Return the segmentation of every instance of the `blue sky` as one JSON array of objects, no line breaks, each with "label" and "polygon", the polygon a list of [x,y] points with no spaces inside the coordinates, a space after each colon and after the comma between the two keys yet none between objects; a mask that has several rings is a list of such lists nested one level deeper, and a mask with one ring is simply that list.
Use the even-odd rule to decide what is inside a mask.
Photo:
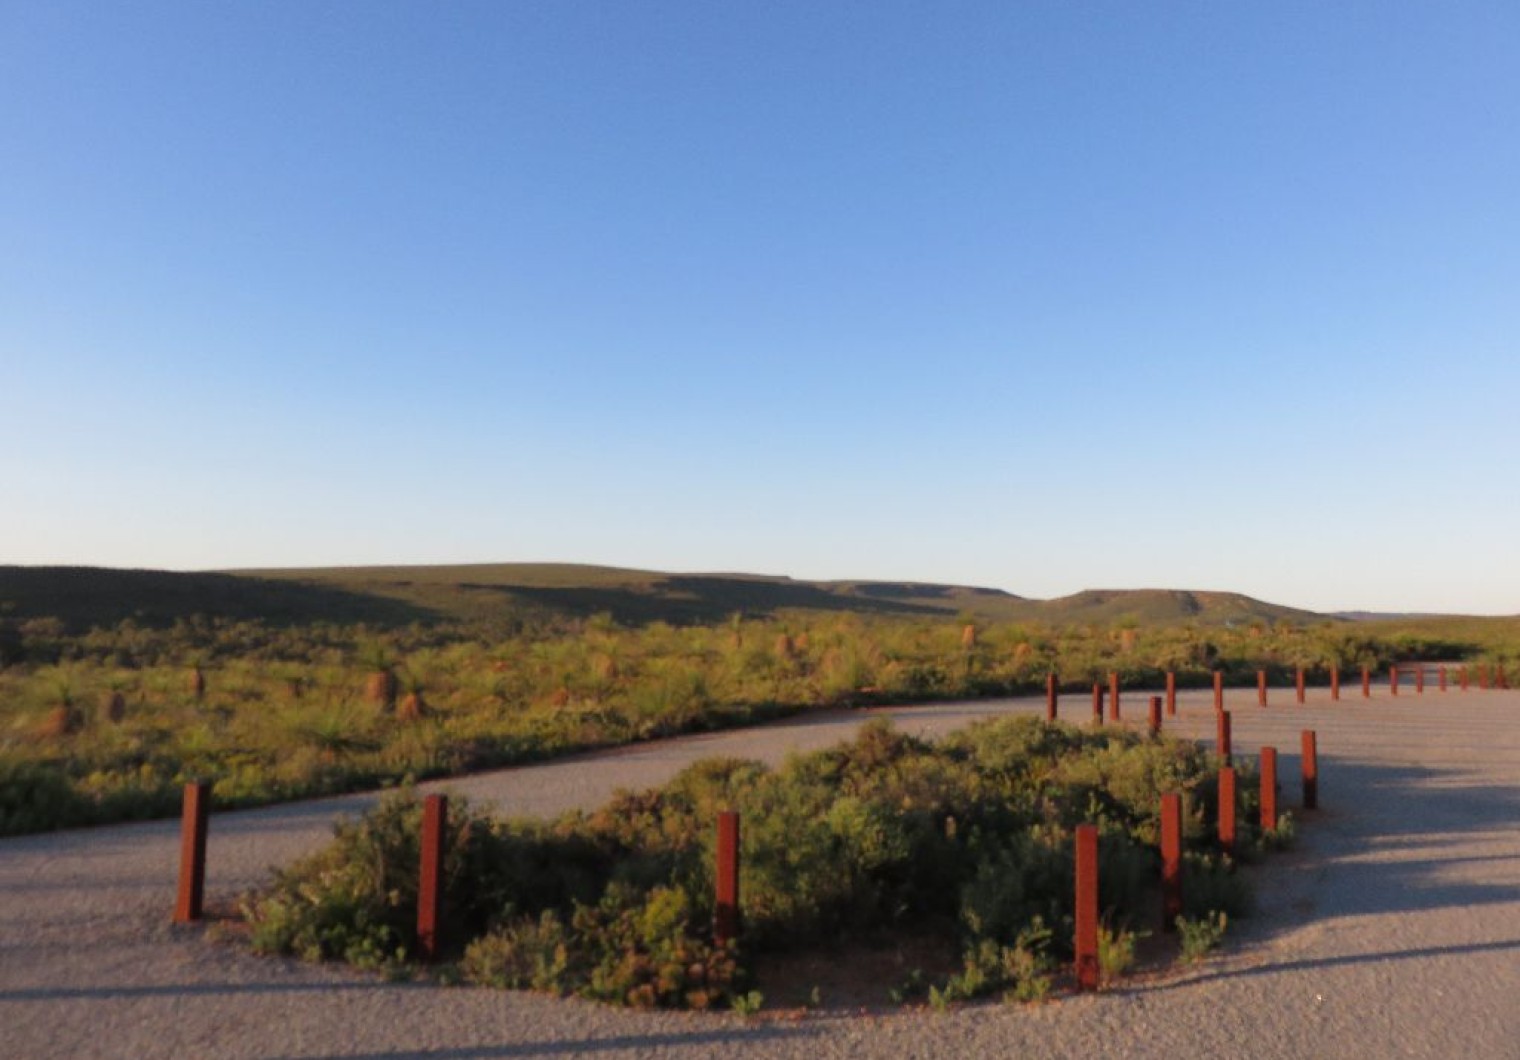
[{"label": "blue sky", "polygon": [[1094,587],[1226,588],[1301,606],[1520,612],[1513,407],[1520,371],[1520,9],[1513,4],[313,3],[132,4],[0,0],[0,475],[0,561],[190,568],[523,560],[976,583],[1043,597]]}]

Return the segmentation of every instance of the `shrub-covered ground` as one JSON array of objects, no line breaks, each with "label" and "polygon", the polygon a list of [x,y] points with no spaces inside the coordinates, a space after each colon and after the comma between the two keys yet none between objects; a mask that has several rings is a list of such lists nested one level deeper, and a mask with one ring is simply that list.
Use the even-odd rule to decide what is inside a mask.
[{"label": "shrub-covered ground", "polygon": [[[1158,928],[1159,803],[1165,791],[1184,794],[1187,872],[1184,952],[1195,955],[1216,941],[1227,917],[1246,911],[1245,884],[1213,840],[1218,761],[1191,742],[1017,718],[983,723],[931,745],[872,722],[854,741],[770,768],[748,760],[710,760],[693,765],[661,789],[622,794],[599,811],[546,822],[501,820],[454,801],[445,867],[445,974],[488,985],[570,994],[635,1006],[751,1008],[769,985],[754,978],[757,957],[894,932],[936,935],[959,952],[959,970],[940,978],[899,984],[893,997],[926,996],[937,1004],[991,994],[1032,1000],[1047,994],[1072,956],[1072,827],[1085,821],[1099,825],[1105,966],[1114,975],[1123,970],[1137,934]],[[402,790],[359,821],[343,824],[331,845],[280,874],[274,886],[245,905],[256,949],[400,970],[414,953],[420,807],[417,797]],[[715,820],[724,808],[741,812],[743,939],[720,949],[711,944]],[[1248,777],[1239,785],[1241,822],[1254,820],[1254,788]],[[1249,855],[1264,839],[1246,826],[1240,847]]]},{"label": "shrub-covered ground", "polygon": [[1218,668],[1234,683],[1252,683],[1259,666],[1286,683],[1294,666],[1384,666],[1392,660],[1472,655],[1475,661],[1511,660],[1511,648],[1487,626],[1459,627],[1464,637],[1342,624],[1224,629],[1196,627],[986,625],[802,613],[789,619],[733,620],[715,625],[621,627],[604,617],[544,627],[420,626],[384,634],[343,626],[275,627],[252,622],[192,621],[156,631],[127,623],[76,634],[45,618],[0,627],[0,834],[173,813],[187,779],[211,780],[218,805],[250,805],[445,775],[702,729],[736,726],[808,708],[1011,694],[1038,690],[1051,670],[1070,691],[1117,670],[1126,686],[1155,685],[1172,669],[1184,686],[1206,684]]}]

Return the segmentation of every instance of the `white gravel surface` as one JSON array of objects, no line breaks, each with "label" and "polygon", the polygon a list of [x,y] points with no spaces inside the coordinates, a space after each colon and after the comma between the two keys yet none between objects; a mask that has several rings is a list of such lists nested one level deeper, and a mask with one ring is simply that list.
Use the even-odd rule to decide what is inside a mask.
[{"label": "white gravel surface", "polygon": [[[170,928],[178,850],[176,821],[0,840],[0,1056],[477,1058],[563,1056],[969,1057],[992,1056],[1520,1057],[1520,692],[1377,693],[1368,702],[1350,687],[1337,705],[1319,688],[1302,708],[1279,689],[1266,710],[1254,706],[1254,690],[1229,693],[1237,754],[1271,742],[1280,749],[1286,806],[1297,809],[1299,731],[1319,732],[1321,810],[1308,816],[1296,849],[1253,871],[1260,902],[1257,916],[1233,926],[1228,951],[1198,968],[1104,993],[1034,1006],[975,1005],[945,1015],[919,1010],[866,1017],[825,1009],[796,1021],[745,1021],[730,1015],[632,1013],[583,1002],[485,990],[388,983],[349,970],[259,958],[205,938],[202,928]],[[597,806],[616,788],[651,786],[696,758],[721,754],[769,759],[835,742],[868,716],[888,716],[908,732],[940,733],[981,717],[1041,711],[1043,700],[1026,699],[828,714],[751,730],[681,739],[444,784],[518,814]],[[212,817],[207,898],[222,903],[325,838],[336,815],[362,810],[373,798],[356,795]],[[1211,741],[1215,725],[1209,693],[1184,693],[1177,731]],[[1085,723],[1087,697],[1068,696],[1062,713]],[[1130,725],[1144,717],[1144,695],[1125,693]]]}]

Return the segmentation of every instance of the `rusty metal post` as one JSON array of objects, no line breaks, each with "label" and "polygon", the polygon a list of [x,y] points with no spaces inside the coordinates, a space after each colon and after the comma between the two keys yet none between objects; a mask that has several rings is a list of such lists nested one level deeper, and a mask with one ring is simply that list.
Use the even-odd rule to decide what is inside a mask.
[{"label": "rusty metal post", "polygon": [[1213,683],[1214,707],[1216,711],[1222,711],[1224,707],[1223,688],[1223,676],[1221,671],[1215,670],[1213,673]]},{"label": "rusty metal post", "polygon": [[1058,712],[1058,687],[1057,676],[1054,672],[1050,672],[1047,677],[1046,690],[1046,722],[1053,722],[1057,720]]},{"label": "rusty metal post", "polygon": [[181,832],[181,854],[177,898],[173,920],[177,923],[191,923],[201,919],[203,910],[205,862],[211,786],[205,782],[193,782],[185,785],[183,792]]},{"label": "rusty metal post", "polygon": [[1448,674],[1447,667],[1443,664],[1438,667],[1438,683],[1439,691],[1443,693],[1448,692]]},{"label": "rusty metal post", "polygon": [[714,942],[718,947],[738,938],[740,927],[739,861],[740,826],[739,815],[736,811],[721,811],[718,816],[716,883],[716,903],[714,919]]},{"label": "rusty metal post", "polygon": [[1330,668],[1330,696],[1332,701],[1339,701],[1340,697],[1340,676],[1338,666],[1332,665]]},{"label": "rusty metal post", "polygon": [[1262,747],[1260,751],[1259,767],[1260,771],[1260,826],[1263,832],[1276,830],[1277,821],[1277,753],[1275,747]]},{"label": "rusty metal post", "polygon": [[1397,696],[1399,691],[1399,681],[1400,675],[1398,666],[1395,664],[1390,666],[1389,671],[1389,679],[1390,695]]},{"label": "rusty metal post", "polygon": [[1424,677],[1425,673],[1423,665],[1418,665],[1415,670],[1415,690],[1418,695],[1422,695],[1424,691]]},{"label": "rusty metal post", "polygon": [[1268,706],[1267,674],[1266,670],[1257,670],[1257,677],[1258,706],[1264,707]]},{"label": "rusty metal post", "polygon": [[1217,821],[1218,839],[1225,852],[1233,856],[1236,843],[1236,774],[1232,767],[1226,766],[1221,769],[1218,778],[1218,798]]},{"label": "rusty metal post", "polygon": [[1176,920],[1183,914],[1183,877],[1181,837],[1182,828],[1181,797],[1178,793],[1162,794],[1161,809],[1162,905],[1162,931],[1176,931]]},{"label": "rusty metal post", "polygon": [[1096,825],[1077,825],[1075,832],[1075,971],[1078,991],[1095,991],[1099,984],[1098,941],[1099,904],[1098,869],[1098,837]]},{"label": "rusty metal post", "polygon": [[427,795],[424,800],[420,843],[420,870],[417,912],[417,933],[420,958],[425,961],[436,961],[440,949],[443,888],[443,861],[447,827],[447,795]]},{"label": "rusty metal post", "polygon": [[1487,666],[1480,664],[1478,668],[1478,678],[1479,690],[1489,690],[1489,672]]},{"label": "rusty metal post", "polygon": [[1176,676],[1174,671],[1167,671],[1165,678],[1166,713],[1169,718],[1177,716],[1176,687]]},{"label": "rusty metal post", "polygon": [[1227,762],[1232,758],[1231,734],[1231,715],[1229,711],[1220,711],[1216,716],[1216,725],[1217,729],[1216,744],[1217,753]]},{"label": "rusty metal post", "polygon": [[1161,696],[1151,696],[1149,700],[1148,729],[1152,735],[1159,735],[1162,727],[1162,705],[1163,701]]},{"label": "rusty metal post", "polygon": [[1295,680],[1296,692],[1296,702],[1300,705],[1304,705],[1306,692],[1305,685],[1305,671],[1303,667],[1298,667],[1296,670]]},{"label": "rusty metal post", "polygon": [[1470,688],[1470,678],[1468,668],[1464,663],[1459,670],[1459,687],[1462,692],[1468,692]]},{"label": "rusty metal post", "polygon": [[1371,675],[1369,666],[1361,666],[1362,694],[1363,698],[1370,698],[1371,692]]},{"label": "rusty metal post", "polygon": [[1101,726],[1104,720],[1104,693],[1102,683],[1095,682],[1093,686],[1092,706],[1093,724]]},{"label": "rusty metal post", "polygon": [[1118,672],[1110,672],[1109,679],[1110,711],[1110,717],[1112,721],[1119,722],[1121,718],[1120,680]]},{"label": "rusty metal post", "polygon": [[1308,810],[1317,809],[1317,750],[1316,733],[1312,730],[1304,730],[1301,735],[1301,765],[1303,796],[1303,809]]}]

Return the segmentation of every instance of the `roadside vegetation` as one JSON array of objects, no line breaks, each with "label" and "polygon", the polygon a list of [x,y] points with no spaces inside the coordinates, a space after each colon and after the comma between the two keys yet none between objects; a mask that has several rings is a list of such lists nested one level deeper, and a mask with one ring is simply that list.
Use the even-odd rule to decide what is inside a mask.
[{"label": "roadside vegetation", "polygon": [[[873,721],[850,743],[792,759],[774,771],[752,760],[710,760],[694,764],[660,789],[622,794],[593,814],[572,813],[552,822],[502,820],[453,801],[444,879],[443,977],[493,986],[568,994],[639,1007],[756,1008],[775,984],[757,977],[757,961],[846,940],[904,934],[935,941],[940,967],[881,985],[878,1000],[944,1005],[984,996],[1035,1001],[1060,988],[1071,957],[1074,825],[1099,825],[1104,974],[1120,977],[1135,959],[1136,942],[1159,930],[1159,803],[1164,791],[1184,794],[1187,877],[1180,953],[1193,960],[1218,942],[1229,919],[1249,912],[1249,889],[1214,840],[1217,760],[1192,742],[1015,718],[982,723],[931,745]],[[362,819],[341,825],[331,845],[280,873],[273,886],[245,903],[254,947],[261,951],[343,961],[405,975],[418,946],[415,934],[420,804],[409,790],[395,793]],[[713,945],[714,821],[725,808],[740,811],[742,935],[737,943]],[[1255,820],[1253,784],[1241,783],[1240,821]],[[1267,847],[1248,826],[1237,849],[1253,858]]]},{"label": "roadside vegetation", "polygon": [[694,625],[618,624],[610,616],[376,627],[193,619],[154,629],[128,620],[77,631],[52,618],[0,619],[0,835],[174,813],[186,781],[208,779],[220,806],[249,805],[442,776],[704,729],[736,726],[809,709],[1006,695],[1038,691],[1053,670],[1067,691],[1081,691],[1116,670],[1126,686],[1156,686],[1170,669],[1184,686],[1204,685],[1217,668],[1234,684],[1250,684],[1260,666],[1287,682],[1294,667],[1384,667],[1394,661],[1460,657],[1520,672],[1520,627],[1510,619],[1381,624],[1344,623],[1150,626],[1129,618],[1102,625],[1052,625],[803,612]]}]

